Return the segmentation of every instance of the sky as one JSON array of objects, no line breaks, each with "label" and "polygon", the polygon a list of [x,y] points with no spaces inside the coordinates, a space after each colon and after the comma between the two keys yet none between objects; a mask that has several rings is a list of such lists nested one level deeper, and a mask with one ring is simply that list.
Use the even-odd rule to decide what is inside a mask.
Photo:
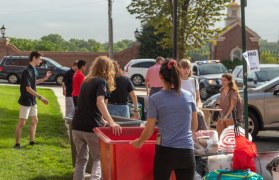
[{"label": "sky", "polygon": [[[6,36],[11,37],[31,39],[37,39],[49,34],[60,34],[64,39],[68,40],[72,38],[83,39],[94,39],[100,42],[108,42],[108,0],[24,0],[1,0],[0,13],[0,26],[5,25],[6,29]],[[247,0],[248,5],[245,9],[246,17],[246,25],[259,34],[261,38],[273,42],[278,41],[279,37],[279,13],[278,9],[279,5],[279,0]],[[134,32],[137,28],[141,29],[141,24],[134,16],[129,14],[126,8],[131,2],[133,0],[112,0],[113,33],[114,42],[125,39],[135,40]],[[224,27],[224,22],[219,23],[215,25]]]}]

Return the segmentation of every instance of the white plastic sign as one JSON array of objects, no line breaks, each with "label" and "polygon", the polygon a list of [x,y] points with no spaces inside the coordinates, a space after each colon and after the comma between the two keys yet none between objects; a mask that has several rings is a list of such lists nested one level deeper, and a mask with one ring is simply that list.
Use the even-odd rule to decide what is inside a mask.
[{"label": "white plastic sign", "polygon": [[260,66],[259,59],[258,50],[248,50],[250,51],[245,51],[247,52],[243,53],[243,56],[247,63],[247,68],[248,72],[251,72],[260,71]]}]

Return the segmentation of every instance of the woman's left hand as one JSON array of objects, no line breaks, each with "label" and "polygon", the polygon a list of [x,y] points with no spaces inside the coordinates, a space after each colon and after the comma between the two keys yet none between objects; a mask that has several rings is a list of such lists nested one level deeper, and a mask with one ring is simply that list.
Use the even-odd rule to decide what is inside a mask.
[{"label": "woman's left hand", "polygon": [[134,112],[134,119],[138,120],[140,117],[140,116],[139,112]]},{"label": "woman's left hand", "polygon": [[117,136],[121,135],[122,134],[122,130],[121,126],[117,124],[114,122],[110,124],[110,126],[112,129],[113,134]]}]

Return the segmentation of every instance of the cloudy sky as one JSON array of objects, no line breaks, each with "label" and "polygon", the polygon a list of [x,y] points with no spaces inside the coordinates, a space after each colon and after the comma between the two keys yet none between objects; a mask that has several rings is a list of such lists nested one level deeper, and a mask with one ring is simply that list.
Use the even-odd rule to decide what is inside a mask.
[{"label": "cloudy sky", "polygon": [[[43,36],[53,33],[62,35],[67,40],[71,38],[86,39],[94,39],[100,42],[108,42],[108,0],[24,0],[1,0],[0,13],[0,26],[4,24],[7,29],[5,34],[10,37],[34,39],[38,39]],[[277,41],[279,37],[279,13],[278,9],[279,5],[279,0],[248,0],[248,5],[246,9],[246,25],[258,33],[262,38],[271,41]],[[126,8],[132,0],[113,0],[113,15],[114,37],[114,41],[125,39],[134,39],[134,32],[136,28],[140,28],[140,22],[127,12]],[[223,21],[220,26],[223,26]]]}]

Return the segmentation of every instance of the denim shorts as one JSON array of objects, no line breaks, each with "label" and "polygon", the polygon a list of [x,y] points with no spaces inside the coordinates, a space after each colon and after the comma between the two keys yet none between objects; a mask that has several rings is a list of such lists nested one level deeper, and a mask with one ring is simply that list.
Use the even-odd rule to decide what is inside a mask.
[{"label": "denim shorts", "polygon": [[108,110],[111,116],[112,115],[123,117],[130,118],[129,106],[127,105],[118,105],[108,104]]}]

